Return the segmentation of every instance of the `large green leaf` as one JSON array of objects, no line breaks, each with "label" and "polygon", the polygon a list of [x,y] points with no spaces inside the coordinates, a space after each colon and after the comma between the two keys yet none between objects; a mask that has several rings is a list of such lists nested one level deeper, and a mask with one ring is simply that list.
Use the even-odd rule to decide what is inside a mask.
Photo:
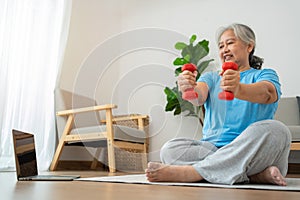
[{"label": "large green leaf", "polygon": [[181,92],[179,92],[177,87],[175,87],[171,89],[168,87],[167,86],[164,90],[164,91],[167,96],[167,104],[165,108],[165,111],[173,111],[174,109],[174,115],[178,115],[182,113],[185,113],[186,116],[197,116],[196,109],[197,111],[197,107],[193,106],[194,105],[187,101],[186,101],[181,98]]},{"label": "large green leaf", "polygon": [[199,77],[208,66],[210,62],[214,61],[214,59],[209,59],[211,60],[207,60],[202,62],[197,66],[198,70],[198,75]]},{"label": "large green leaf", "polygon": [[178,76],[182,71],[182,67],[179,67],[175,69],[175,76]]},{"label": "large green leaf", "polygon": [[187,46],[188,45],[182,42],[178,42],[175,44],[175,48],[178,50],[181,50]]},{"label": "large green leaf", "polygon": [[181,105],[181,112],[187,112],[186,116],[194,115],[195,113],[195,106],[191,103],[187,101],[182,101],[180,107]]},{"label": "large green leaf", "polygon": [[183,58],[176,58],[173,62],[174,65],[176,66],[183,65],[189,62]]},{"label": "large green leaf", "polygon": [[208,44],[210,43],[206,40],[202,40],[202,41],[198,43],[194,46],[191,44],[182,49],[182,50],[181,54],[183,58],[187,56],[190,56],[190,62],[195,64],[197,65],[199,61],[203,58],[208,55],[209,51]]},{"label": "large green leaf", "polygon": [[190,61],[193,62],[191,60],[194,60],[193,55],[194,57],[193,52],[194,52],[194,48],[193,44],[191,44],[187,46],[183,49],[182,50],[181,55],[183,58],[188,55],[189,55],[191,59]]},{"label": "large green leaf", "polygon": [[189,42],[190,42],[190,44],[194,43],[194,42],[197,38],[197,36],[196,35],[192,35]]},{"label": "large green leaf", "polygon": [[180,104],[178,98],[179,95],[177,91],[176,92],[176,88],[171,89],[168,87],[167,86],[164,90],[165,93],[167,97],[167,104],[165,108],[165,111],[171,111],[177,108],[178,107],[180,107]]},{"label": "large green leaf", "polygon": [[207,51],[206,47],[201,44],[203,43],[199,43],[195,46],[195,50],[193,55],[194,57],[192,58],[196,60],[194,61],[197,62],[197,65],[200,60],[201,59],[208,55],[209,52]]},{"label": "large green leaf", "polygon": [[205,48],[206,51],[209,52],[209,41],[205,40],[203,40],[198,43],[198,44],[202,46],[204,48]]}]

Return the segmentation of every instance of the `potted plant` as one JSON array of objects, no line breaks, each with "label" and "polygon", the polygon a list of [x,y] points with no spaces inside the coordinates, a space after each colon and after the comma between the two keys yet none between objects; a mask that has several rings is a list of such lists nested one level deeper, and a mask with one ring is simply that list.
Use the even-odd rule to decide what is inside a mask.
[{"label": "potted plant", "polygon": [[[176,68],[175,69],[175,76],[178,76],[181,72],[181,66],[188,63],[192,63],[197,66],[197,70],[198,74],[196,78],[197,79],[200,77],[204,70],[208,67],[209,63],[213,61],[213,59],[202,61],[209,53],[209,41],[204,39],[194,44],[197,38],[197,35],[192,35],[189,40],[189,44],[182,42],[178,42],[175,44],[175,48],[180,51],[181,57],[177,57],[173,62],[173,64]],[[167,103],[165,107],[165,111],[169,112],[174,111],[173,114],[176,115],[183,113],[187,116],[191,116],[199,118],[201,125],[203,125],[204,110],[203,106],[195,106],[188,101],[182,99],[182,94],[179,90],[176,81],[176,86],[172,88],[165,87],[164,91],[166,95],[167,99]]]}]

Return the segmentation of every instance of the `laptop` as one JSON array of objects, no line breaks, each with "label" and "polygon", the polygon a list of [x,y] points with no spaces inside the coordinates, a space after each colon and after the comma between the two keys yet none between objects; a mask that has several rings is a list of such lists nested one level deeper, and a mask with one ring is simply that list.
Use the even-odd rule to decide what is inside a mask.
[{"label": "laptop", "polygon": [[15,160],[16,168],[17,180],[20,181],[71,181],[75,179],[81,177],[78,175],[71,175],[73,176],[65,175],[39,175],[38,172],[36,155],[34,135],[29,133],[27,133],[17,130],[12,130],[14,149]]}]

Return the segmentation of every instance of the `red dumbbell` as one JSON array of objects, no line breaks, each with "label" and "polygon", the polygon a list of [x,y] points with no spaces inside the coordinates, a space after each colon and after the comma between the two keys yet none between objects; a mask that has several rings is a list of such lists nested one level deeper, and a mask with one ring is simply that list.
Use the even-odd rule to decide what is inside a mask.
[{"label": "red dumbbell", "polygon": [[[187,90],[183,92],[182,97],[185,100],[193,100],[198,98],[198,94],[194,91],[194,88],[191,88],[187,89]],[[186,63],[188,64],[184,64],[181,69],[183,71],[187,70],[193,73],[193,72],[197,70],[197,69],[196,65],[195,65],[191,63]]]},{"label": "red dumbbell", "polygon": [[[233,100],[234,98],[234,94],[232,92],[228,91],[223,91],[218,94],[219,99],[224,100]],[[227,70],[229,69],[236,70],[238,69],[238,65],[234,62],[224,62],[222,66],[223,72],[221,75]]]}]

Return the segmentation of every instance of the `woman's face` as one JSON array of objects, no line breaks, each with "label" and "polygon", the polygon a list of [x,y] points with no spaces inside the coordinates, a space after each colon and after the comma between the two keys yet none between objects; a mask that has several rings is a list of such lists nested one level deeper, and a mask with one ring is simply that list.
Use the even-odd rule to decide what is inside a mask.
[{"label": "woman's face", "polygon": [[240,70],[242,69],[246,69],[250,67],[248,59],[249,55],[253,48],[253,44],[247,44],[241,40],[236,37],[233,31],[234,30],[227,30],[221,35],[219,43],[219,55],[222,62],[222,63],[230,61],[238,64]]}]

